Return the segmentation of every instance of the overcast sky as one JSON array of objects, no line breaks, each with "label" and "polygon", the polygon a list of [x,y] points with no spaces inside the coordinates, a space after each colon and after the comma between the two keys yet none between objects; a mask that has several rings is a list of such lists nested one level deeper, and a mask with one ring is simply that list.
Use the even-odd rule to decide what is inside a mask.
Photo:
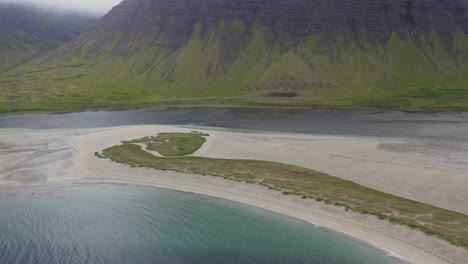
[{"label": "overcast sky", "polygon": [[56,9],[71,10],[79,12],[82,12],[98,14],[104,14],[108,12],[111,8],[121,2],[123,0],[0,0],[0,3],[4,2],[13,3],[32,3],[38,6],[49,7]]}]

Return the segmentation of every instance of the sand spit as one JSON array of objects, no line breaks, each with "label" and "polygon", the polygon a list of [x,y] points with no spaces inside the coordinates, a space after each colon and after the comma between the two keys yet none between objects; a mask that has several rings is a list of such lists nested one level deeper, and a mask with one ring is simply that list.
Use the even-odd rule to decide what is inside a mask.
[{"label": "sand spit", "polygon": [[[209,195],[259,207],[300,219],[347,234],[384,249],[391,255],[399,256],[413,263],[429,264],[434,263],[468,263],[468,252],[464,249],[452,246],[446,242],[413,230],[368,216],[347,212],[340,208],[292,196],[285,196],[280,193],[255,185],[230,181],[214,177],[165,172],[142,168],[133,168],[94,157],[95,152],[127,140],[164,132],[188,132],[195,128],[163,126],[129,126],[125,127],[79,130],[56,130],[52,131],[38,130],[0,130],[0,184],[16,185],[33,182],[88,181],[112,181],[150,185]],[[465,191],[468,186],[468,177],[462,173],[468,170],[464,161],[468,160],[468,154],[462,150],[438,149],[431,143],[389,139],[254,132],[244,133],[202,129],[210,135],[207,143],[194,155],[206,157],[254,159],[277,161],[303,166],[355,181],[366,186],[449,209],[467,213],[468,209],[462,202],[468,200],[468,195]],[[420,150],[427,145],[431,150],[428,154]]]}]

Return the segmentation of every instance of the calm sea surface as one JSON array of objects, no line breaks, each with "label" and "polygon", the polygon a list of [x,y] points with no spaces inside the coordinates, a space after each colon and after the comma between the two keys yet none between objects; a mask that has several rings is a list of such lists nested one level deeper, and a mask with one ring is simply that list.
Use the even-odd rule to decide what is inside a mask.
[{"label": "calm sea surface", "polygon": [[49,192],[34,192],[12,196],[4,195],[0,200],[0,264],[50,264],[107,263],[111,264],[128,263],[281,263],[337,264],[395,264],[403,262],[386,255],[382,252],[367,245],[331,231],[316,227],[310,224],[258,209],[219,199],[198,195],[156,188],[126,185],[107,185],[100,184],[68,187]]}]

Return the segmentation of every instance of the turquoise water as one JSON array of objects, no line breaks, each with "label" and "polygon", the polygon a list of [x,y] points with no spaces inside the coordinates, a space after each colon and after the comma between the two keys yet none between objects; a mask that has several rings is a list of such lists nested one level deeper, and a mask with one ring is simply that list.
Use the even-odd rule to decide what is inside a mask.
[{"label": "turquoise water", "polygon": [[130,263],[297,263],[324,264],[396,264],[401,262],[385,255],[383,252],[332,231],[326,230],[307,223],[259,209],[205,196],[149,187],[118,185],[97,184],[62,188],[52,192],[0,198],[0,264],[107,263],[111,264]]}]

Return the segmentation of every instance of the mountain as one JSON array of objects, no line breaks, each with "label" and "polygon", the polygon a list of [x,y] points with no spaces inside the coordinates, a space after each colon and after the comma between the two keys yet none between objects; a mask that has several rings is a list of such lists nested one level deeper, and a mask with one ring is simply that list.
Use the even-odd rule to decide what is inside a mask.
[{"label": "mountain", "polygon": [[[83,107],[95,105],[135,105],[165,103],[217,103],[352,107],[468,109],[468,1],[461,0],[174,0],[125,0],[106,15],[91,30],[55,51],[14,69],[0,77],[0,90],[5,101],[14,102],[22,107],[34,105],[39,109],[53,108],[54,103],[67,102],[65,107]],[[21,87],[20,91],[13,92],[13,87]]]},{"label": "mountain", "polygon": [[55,48],[68,42],[83,32],[91,28],[97,19],[93,17],[74,14],[68,14],[51,11],[47,11],[42,9],[25,5],[11,4],[0,3],[0,71],[6,70],[22,63],[40,53]]}]

